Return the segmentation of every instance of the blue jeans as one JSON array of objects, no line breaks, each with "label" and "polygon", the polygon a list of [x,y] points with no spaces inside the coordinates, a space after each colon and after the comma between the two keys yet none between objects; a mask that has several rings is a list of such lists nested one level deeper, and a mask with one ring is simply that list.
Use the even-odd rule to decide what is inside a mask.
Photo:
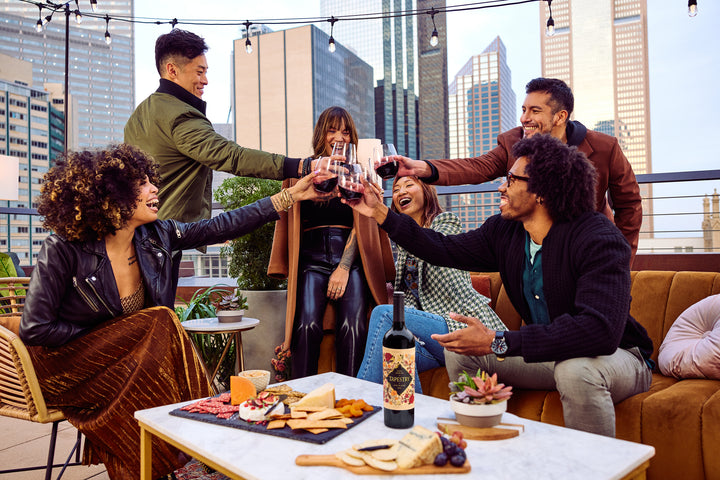
[{"label": "blue jeans", "polygon": [[[445,365],[444,352],[442,347],[434,340],[429,337],[434,333],[444,334],[449,332],[445,319],[438,315],[410,308],[405,308],[405,322],[408,329],[412,332],[416,339],[416,382],[415,389],[417,393],[422,393],[419,377],[419,373],[427,370]],[[367,340],[363,359],[358,372],[357,378],[379,383],[383,382],[382,341],[385,334],[392,326],[393,320],[393,305],[380,305],[373,309],[369,323]]]}]

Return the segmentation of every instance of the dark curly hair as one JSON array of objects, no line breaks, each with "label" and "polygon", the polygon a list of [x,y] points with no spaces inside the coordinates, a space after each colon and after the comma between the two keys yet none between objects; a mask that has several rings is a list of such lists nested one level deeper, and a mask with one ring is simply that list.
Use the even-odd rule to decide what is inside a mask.
[{"label": "dark curly hair", "polygon": [[527,186],[528,191],[537,195],[542,201],[554,222],[563,222],[573,220],[585,212],[595,211],[595,193],[597,182],[597,173],[595,168],[587,159],[585,154],[555,138],[550,135],[536,134],[519,142],[513,146],[513,154],[516,158],[526,157],[528,162],[524,172],[529,178]]},{"label": "dark curly hair", "polygon": [[152,184],[158,185],[159,177],[156,164],[151,157],[138,148],[125,144],[109,146],[106,150],[70,152],[45,174],[37,209],[39,214],[44,217],[43,226],[70,241],[83,241],[98,240],[126,226],[134,212],[142,184],[147,176]]},{"label": "dark curly hair", "polygon": [[181,68],[191,60],[207,52],[208,47],[203,38],[191,32],[180,29],[173,29],[172,31],[157,38],[155,48],[155,57],[156,67],[161,77],[163,73],[163,67],[167,62],[169,58],[174,57]]},{"label": "dark curly hair", "polygon": [[574,107],[574,96],[569,86],[563,81],[559,79],[539,77],[531,80],[526,86],[526,95],[538,91],[550,94],[550,104],[553,109],[552,113],[554,114],[561,110],[566,110],[568,113],[568,117],[572,114]]}]

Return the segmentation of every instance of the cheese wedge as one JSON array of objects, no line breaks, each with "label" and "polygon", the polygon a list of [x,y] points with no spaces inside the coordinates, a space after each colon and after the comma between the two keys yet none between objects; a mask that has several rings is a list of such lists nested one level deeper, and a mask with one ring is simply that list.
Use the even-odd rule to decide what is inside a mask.
[{"label": "cheese wedge", "polygon": [[256,389],[253,383],[249,380],[245,378],[237,376],[230,376],[231,398],[231,405],[239,405],[241,404],[250,398],[255,397],[256,393]]},{"label": "cheese wedge", "polygon": [[432,464],[437,454],[443,451],[442,443],[437,434],[421,426],[417,425],[401,439],[397,446],[397,465],[401,468],[411,468],[427,464]]},{"label": "cheese wedge", "polygon": [[300,407],[317,407],[334,408],[335,404],[335,395],[334,384],[328,383],[310,392],[292,406],[295,408]]}]

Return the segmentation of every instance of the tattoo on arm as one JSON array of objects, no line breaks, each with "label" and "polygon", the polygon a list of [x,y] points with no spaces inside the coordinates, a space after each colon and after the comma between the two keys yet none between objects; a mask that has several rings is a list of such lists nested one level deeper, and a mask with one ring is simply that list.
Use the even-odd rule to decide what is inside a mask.
[{"label": "tattoo on arm", "polygon": [[355,233],[355,229],[353,228],[350,233],[344,249],[343,254],[338,266],[343,268],[349,271],[356,257],[358,248],[357,243],[357,238]]}]

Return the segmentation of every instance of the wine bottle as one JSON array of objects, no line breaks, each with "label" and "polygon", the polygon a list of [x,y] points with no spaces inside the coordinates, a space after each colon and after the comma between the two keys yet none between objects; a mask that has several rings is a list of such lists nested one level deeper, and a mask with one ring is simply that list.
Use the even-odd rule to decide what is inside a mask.
[{"label": "wine bottle", "polygon": [[413,426],[414,420],[415,364],[415,342],[413,334],[405,327],[404,306],[404,292],[395,292],[393,296],[393,324],[383,337],[383,398],[384,420],[385,425],[391,428],[409,428]]}]

